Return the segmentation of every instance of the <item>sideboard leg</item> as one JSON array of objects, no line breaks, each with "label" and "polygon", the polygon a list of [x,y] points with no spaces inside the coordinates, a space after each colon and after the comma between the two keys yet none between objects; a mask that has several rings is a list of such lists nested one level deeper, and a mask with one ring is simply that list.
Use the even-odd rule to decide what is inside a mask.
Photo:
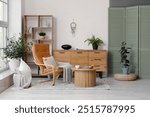
[{"label": "sideboard leg", "polygon": [[102,78],[103,73],[102,72],[98,72],[100,78]]}]

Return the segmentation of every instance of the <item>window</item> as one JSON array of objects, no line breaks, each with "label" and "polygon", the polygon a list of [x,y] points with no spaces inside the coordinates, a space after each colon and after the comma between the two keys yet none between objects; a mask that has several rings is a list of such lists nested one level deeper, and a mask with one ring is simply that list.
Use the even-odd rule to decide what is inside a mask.
[{"label": "window", "polygon": [[7,47],[6,46],[7,37],[8,27],[8,0],[0,0],[0,72],[1,72],[7,69],[8,67],[6,63],[6,60],[2,57],[4,57],[3,48]]}]

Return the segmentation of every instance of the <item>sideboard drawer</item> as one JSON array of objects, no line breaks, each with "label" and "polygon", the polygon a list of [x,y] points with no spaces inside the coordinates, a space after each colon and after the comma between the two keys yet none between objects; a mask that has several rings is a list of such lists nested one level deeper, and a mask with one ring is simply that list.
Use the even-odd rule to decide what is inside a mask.
[{"label": "sideboard drawer", "polygon": [[104,51],[100,50],[102,51],[93,51],[89,52],[89,58],[105,58],[106,56],[106,51],[102,50]]},{"label": "sideboard drawer", "polygon": [[103,58],[89,58],[89,65],[97,65],[106,64],[106,60]]},{"label": "sideboard drawer", "polygon": [[78,51],[72,51],[71,53],[71,57],[74,58],[78,58],[79,60],[79,57],[83,57],[81,58],[86,57],[88,57],[88,52]]},{"label": "sideboard drawer", "polygon": [[63,62],[69,62],[70,60],[70,52],[68,51],[54,51],[53,55],[56,61]]},{"label": "sideboard drawer", "polygon": [[78,51],[72,51],[70,55],[71,56],[70,59],[70,63],[74,65],[78,64],[81,65],[88,65],[88,52]]},{"label": "sideboard drawer", "polygon": [[107,72],[107,66],[105,65],[96,65],[93,67],[97,70],[95,71],[100,71]]}]

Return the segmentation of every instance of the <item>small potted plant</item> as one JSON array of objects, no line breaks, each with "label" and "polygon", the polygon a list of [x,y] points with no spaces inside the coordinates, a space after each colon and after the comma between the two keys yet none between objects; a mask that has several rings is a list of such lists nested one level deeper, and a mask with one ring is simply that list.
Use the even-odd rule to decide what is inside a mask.
[{"label": "small potted plant", "polygon": [[100,46],[104,44],[104,43],[100,38],[96,37],[93,35],[92,36],[92,37],[85,40],[84,42],[88,42],[88,46],[89,45],[91,44],[93,48],[93,50],[97,50],[98,48],[98,46]]},{"label": "small potted plant", "polygon": [[4,47],[4,58],[7,58],[9,61],[9,67],[12,71],[16,71],[14,70],[19,66],[21,57],[23,60],[24,58],[25,52],[26,52],[30,49],[28,45],[25,41],[23,36],[20,34],[19,38],[17,39],[14,37],[9,39],[7,45],[5,49]]},{"label": "small potted plant", "polygon": [[128,74],[130,64],[129,55],[131,51],[130,52],[131,48],[127,47],[126,46],[126,42],[122,42],[121,45],[121,49],[119,51],[121,57],[121,61],[120,61],[122,66],[121,70],[122,68],[122,73],[124,74]]},{"label": "small potted plant", "polygon": [[46,33],[42,31],[40,32],[39,33],[39,39],[45,39]]}]

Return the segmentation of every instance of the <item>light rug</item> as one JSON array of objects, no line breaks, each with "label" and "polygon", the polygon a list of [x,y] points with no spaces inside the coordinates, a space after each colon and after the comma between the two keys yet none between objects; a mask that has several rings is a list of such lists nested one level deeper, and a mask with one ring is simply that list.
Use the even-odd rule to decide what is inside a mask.
[{"label": "light rug", "polygon": [[31,88],[32,89],[48,90],[96,90],[94,89],[101,90],[110,90],[110,87],[108,83],[108,79],[106,78],[101,78],[103,79],[97,78],[96,81],[96,86],[94,87],[85,87],[87,88],[82,87],[78,87],[76,86],[72,83],[64,83],[62,79],[60,79],[56,80],[55,86],[52,86],[52,81],[50,81],[43,79],[45,80],[41,79],[37,79],[34,81],[33,82]]}]

